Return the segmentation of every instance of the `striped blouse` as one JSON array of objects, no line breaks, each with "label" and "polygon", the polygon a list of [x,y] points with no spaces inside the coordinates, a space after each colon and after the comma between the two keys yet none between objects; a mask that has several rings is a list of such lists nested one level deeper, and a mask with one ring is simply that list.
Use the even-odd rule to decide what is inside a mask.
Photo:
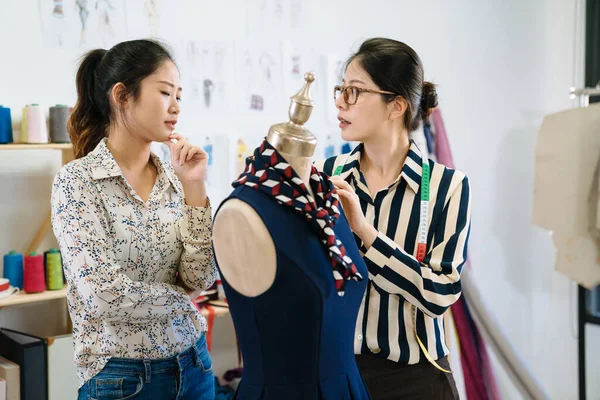
[{"label": "striped blouse", "polygon": [[420,263],[416,260],[417,241],[420,212],[420,189],[422,165],[421,150],[412,142],[399,177],[389,186],[381,190],[372,198],[360,169],[360,161],[363,144],[358,145],[351,153],[333,157],[315,165],[330,176],[339,165],[343,167],[341,177],[351,185],[358,195],[363,212],[367,219],[378,231],[378,236],[370,248],[366,249],[358,237],[356,239],[369,270],[369,285],[359,311],[355,334],[355,354],[362,354],[371,352],[383,358],[406,364],[415,364],[425,359],[416,338],[413,319],[416,313],[416,334],[435,361],[449,353],[445,338],[443,313],[461,296],[460,275],[466,260],[468,239],[470,230],[470,191],[468,178],[462,173],[429,160],[431,174],[427,250],[426,258]]}]

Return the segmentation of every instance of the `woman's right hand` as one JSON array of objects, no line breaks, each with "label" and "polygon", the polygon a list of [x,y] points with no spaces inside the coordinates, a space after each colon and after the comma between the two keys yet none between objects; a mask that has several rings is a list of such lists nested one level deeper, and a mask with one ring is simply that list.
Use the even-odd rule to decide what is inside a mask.
[{"label": "woman's right hand", "polygon": [[378,233],[376,229],[369,223],[363,213],[358,196],[350,185],[339,176],[334,176],[330,178],[337,192],[345,214],[351,229],[362,241],[366,248],[370,248],[370,247],[377,237]]}]

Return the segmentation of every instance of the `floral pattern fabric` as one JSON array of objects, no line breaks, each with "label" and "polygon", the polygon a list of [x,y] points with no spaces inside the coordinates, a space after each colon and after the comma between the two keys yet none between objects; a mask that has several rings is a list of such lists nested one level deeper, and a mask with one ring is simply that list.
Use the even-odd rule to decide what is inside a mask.
[{"label": "floral pattern fabric", "polygon": [[55,178],[52,190],[52,226],[60,247],[65,275],[68,284],[67,295],[68,308],[73,324],[73,339],[80,386],[100,372],[111,357],[128,358],[165,358],[179,353],[193,345],[207,328],[206,320],[200,314],[185,290],[175,284],[177,273],[189,288],[204,289],[212,285],[216,276],[212,243],[211,207],[192,207],[185,205],[183,189],[170,164],[151,153],[151,158],[157,169],[157,180],[146,203],[140,198],[126,180],[103,140],[90,155],[64,165]]}]

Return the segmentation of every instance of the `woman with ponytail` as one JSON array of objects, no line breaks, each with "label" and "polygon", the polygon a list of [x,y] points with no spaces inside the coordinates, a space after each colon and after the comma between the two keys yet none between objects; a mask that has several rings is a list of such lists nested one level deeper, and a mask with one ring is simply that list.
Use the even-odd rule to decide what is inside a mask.
[{"label": "woman with ponytail", "polygon": [[[68,125],[76,159],[62,168],[54,180],[52,195],[52,226],[59,243],[68,285],[67,300],[72,323],[76,365],[80,382],[79,399],[214,399],[214,377],[204,334],[208,325],[192,302],[199,292],[213,283],[215,276],[211,238],[211,211],[204,182],[208,156],[199,148],[190,144],[174,131],[179,116],[181,90],[179,72],[168,50],[157,41],[135,40],[118,44],[109,50],[95,49],[84,56],[76,75],[77,101]],[[171,161],[164,162],[150,151],[152,141],[165,143],[170,147]]]},{"label": "woman with ponytail", "polygon": [[447,357],[449,352],[445,341],[443,314],[461,295],[460,274],[465,263],[470,225],[470,191],[468,178],[463,174],[427,159],[409,138],[409,133],[417,129],[437,105],[436,86],[424,80],[423,66],[416,52],[405,43],[385,38],[374,38],[365,41],[347,63],[342,84],[333,88],[343,140],[361,142],[351,153],[331,158],[316,166],[332,177],[346,215],[369,270],[369,284],[359,312],[354,338],[354,348],[359,368],[373,399],[457,399],[458,395]]}]

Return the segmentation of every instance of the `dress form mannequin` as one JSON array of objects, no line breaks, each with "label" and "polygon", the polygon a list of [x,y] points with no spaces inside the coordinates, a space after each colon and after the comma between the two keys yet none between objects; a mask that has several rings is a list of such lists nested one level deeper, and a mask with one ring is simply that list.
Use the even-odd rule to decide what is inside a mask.
[{"label": "dress form mannequin", "polygon": [[217,267],[220,271],[244,363],[244,372],[235,399],[367,400],[369,396],[355,361],[354,352],[354,335],[358,311],[366,289],[368,272],[346,218],[338,206],[337,195],[328,176],[313,171],[312,158],[316,145],[316,138],[302,126],[311,114],[310,87],[314,77],[311,73],[305,75],[306,82],[302,90],[292,98],[289,122],[272,126],[266,138],[247,161],[246,171],[233,183],[234,190],[218,209],[214,221],[213,238]]},{"label": "dress form mannequin", "polygon": [[[274,281],[276,270],[276,254],[273,241],[261,218],[251,206],[238,199],[230,199],[222,205],[214,221],[213,232],[214,251],[223,276],[235,290],[248,297],[255,297],[265,292]],[[310,86],[315,79],[314,74],[308,72],[305,76],[306,83],[300,92],[292,98],[289,112],[290,122],[272,126],[266,140],[281,154],[303,181],[312,195],[309,182],[312,165],[312,159],[316,145],[316,138],[302,126],[310,116],[313,105],[310,99]]]}]

